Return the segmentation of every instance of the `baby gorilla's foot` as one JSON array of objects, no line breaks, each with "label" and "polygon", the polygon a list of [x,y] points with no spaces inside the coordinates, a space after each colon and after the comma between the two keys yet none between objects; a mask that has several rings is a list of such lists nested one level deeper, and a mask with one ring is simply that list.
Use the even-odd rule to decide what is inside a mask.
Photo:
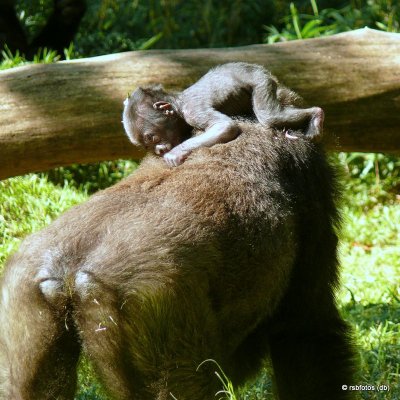
[{"label": "baby gorilla's foot", "polygon": [[319,139],[323,132],[324,112],[321,108],[317,107],[313,107],[312,109],[311,118],[309,125],[305,133],[306,136],[312,139]]}]

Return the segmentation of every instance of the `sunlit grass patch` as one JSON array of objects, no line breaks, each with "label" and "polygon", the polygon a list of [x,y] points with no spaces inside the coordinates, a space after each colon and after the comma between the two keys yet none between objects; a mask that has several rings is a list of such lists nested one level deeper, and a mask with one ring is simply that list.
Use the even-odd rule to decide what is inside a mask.
[{"label": "sunlit grass patch", "polygon": [[359,355],[360,369],[357,377],[359,385],[388,386],[390,391],[360,391],[360,398],[375,400],[400,399],[400,203],[396,195],[387,197],[387,201],[373,205],[365,195],[370,188],[364,186],[364,193],[353,192],[354,203],[347,202],[345,208],[345,222],[340,250],[342,269],[342,284],[338,298],[343,314],[353,327],[355,341]]},{"label": "sunlit grass patch", "polygon": [[12,178],[0,182],[0,266],[4,263],[6,256],[16,249],[22,238],[30,233],[35,232],[47,225],[55,218],[65,210],[75,204],[82,202],[88,197],[86,193],[82,192],[70,187],[67,182],[61,187],[49,182],[45,176],[40,176],[33,174]]}]

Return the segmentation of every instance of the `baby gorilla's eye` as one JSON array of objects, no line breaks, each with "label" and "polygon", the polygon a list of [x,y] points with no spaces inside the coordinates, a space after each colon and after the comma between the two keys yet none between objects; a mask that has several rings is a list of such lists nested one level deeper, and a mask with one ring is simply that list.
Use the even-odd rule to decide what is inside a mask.
[{"label": "baby gorilla's eye", "polygon": [[145,133],[143,136],[144,143],[147,145],[148,144],[152,144],[153,142],[153,135],[149,133]]},{"label": "baby gorilla's eye", "polygon": [[152,133],[145,133],[143,136],[144,143],[147,145],[150,145],[159,143],[161,140],[160,136],[157,135]]}]

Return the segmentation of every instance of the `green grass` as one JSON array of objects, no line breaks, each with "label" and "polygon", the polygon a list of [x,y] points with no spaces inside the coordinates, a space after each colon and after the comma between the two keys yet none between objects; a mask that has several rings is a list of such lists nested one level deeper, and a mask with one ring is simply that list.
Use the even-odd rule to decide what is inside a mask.
[{"label": "green grass", "polygon": [[84,201],[88,196],[83,192],[77,190],[65,183],[63,187],[55,185],[48,181],[46,177],[32,174],[21,177],[18,177],[2,181],[0,181],[0,272],[6,257],[16,249],[22,238],[28,234],[36,231],[47,225],[56,217],[65,210],[73,205]]},{"label": "green grass", "polygon": [[[343,267],[341,288],[338,294],[338,301],[343,315],[354,328],[354,335],[359,355],[360,367],[357,378],[357,384],[388,385],[391,392],[363,391],[359,393],[360,399],[377,400],[385,399],[400,400],[400,230],[400,197],[398,193],[400,178],[398,174],[399,159],[377,155],[358,155],[354,153],[338,156],[348,172],[345,177],[346,187],[343,206],[344,226],[341,237],[340,255]],[[121,161],[85,166],[77,166],[55,170],[48,174],[30,175],[13,178],[0,182],[0,271],[7,256],[14,251],[24,236],[42,228],[66,209],[87,199],[88,193],[114,183],[134,169],[136,164]],[[257,380],[241,390],[237,398],[245,400],[273,400],[270,380],[267,366]],[[93,374],[87,362],[82,361],[79,378],[80,388],[77,400],[95,400],[104,398],[98,386],[93,379]],[[228,381],[224,380],[226,393],[220,393],[221,397],[234,398]],[[373,168],[367,167],[373,159]]]},{"label": "green grass", "polygon": [[[370,189],[370,198],[366,199],[367,187],[358,191],[347,192],[348,200],[344,208],[345,220],[341,248],[341,261],[343,266],[342,285],[338,298],[344,316],[354,328],[355,338],[359,351],[361,364],[358,379],[358,384],[387,385],[391,392],[380,392],[364,391],[360,393],[362,399],[400,399],[400,196],[396,195],[388,196],[386,202],[380,203],[373,198],[380,195],[378,188],[372,185]],[[349,190],[354,190],[355,185],[350,185]],[[371,206],[371,198],[375,204]]]}]

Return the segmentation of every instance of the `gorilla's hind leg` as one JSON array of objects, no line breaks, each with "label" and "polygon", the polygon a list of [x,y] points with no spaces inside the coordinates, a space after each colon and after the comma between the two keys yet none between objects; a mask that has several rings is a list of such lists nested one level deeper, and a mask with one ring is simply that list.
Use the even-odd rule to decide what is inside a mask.
[{"label": "gorilla's hind leg", "polygon": [[[63,283],[51,275],[47,269],[30,269],[23,265],[15,263],[12,267],[8,269],[3,279],[1,288],[0,327],[0,398],[9,400],[36,399],[46,400],[51,399],[66,400],[73,399],[76,388],[76,368],[80,350],[79,343],[74,325],[72,321],[67,297],[64,292]],[[32,272],[37,272],[36,276],[32,276]]]}]

